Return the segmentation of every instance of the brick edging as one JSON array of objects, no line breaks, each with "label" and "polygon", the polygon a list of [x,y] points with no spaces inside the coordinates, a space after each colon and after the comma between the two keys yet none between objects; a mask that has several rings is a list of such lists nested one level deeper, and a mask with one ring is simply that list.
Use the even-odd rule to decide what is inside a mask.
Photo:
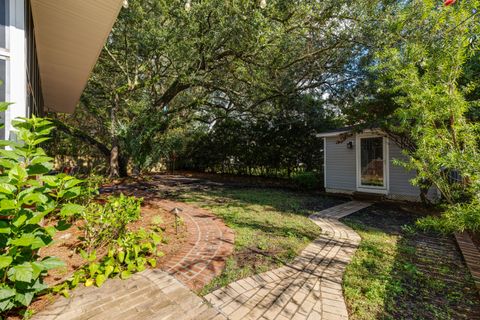
[{"label": "brick edging", "polygon": [[454,234],[454,235],[461,252],[478,290],[480,294],[480,252],[476,245],[473,242],[470,236],[467,232],[458,232]]}]

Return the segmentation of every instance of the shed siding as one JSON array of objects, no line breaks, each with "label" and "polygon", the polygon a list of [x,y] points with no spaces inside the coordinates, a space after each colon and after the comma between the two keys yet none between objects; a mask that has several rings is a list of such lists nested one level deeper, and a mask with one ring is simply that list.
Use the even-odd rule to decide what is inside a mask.
[{"label": "shed siding", "polygon": [[351,141],[355,144],[354,137],[349,138],[342,143],[337,143],[338,137],[326,137],[326,168],[325,183],[326,189],[345,190],[351,192],[356,190],[356,157],[355,148],[351,149],[347,149],[347,143]]},{"label": "shed siding", "polygon": [[410,182],[417,174],[413,171],[407,171],[404,167],[397,165],[393,163],[395,159],[400,160],[406,159],[406,156],[402,152],[401,148],[393,142],[389,142],[389,161],[390,159],[389,168],[389,181],[390,187],[389,194],[395,197],[401,198],[402,196],[415,197],[413,198],[419,197],[420,192],[418,187],[413,186]]}]

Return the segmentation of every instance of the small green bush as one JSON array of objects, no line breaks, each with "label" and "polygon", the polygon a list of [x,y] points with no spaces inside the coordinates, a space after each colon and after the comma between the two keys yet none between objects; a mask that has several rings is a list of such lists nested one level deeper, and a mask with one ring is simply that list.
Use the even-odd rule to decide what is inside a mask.
[{"label": "small green bush", "polygon": [[476,233],[480,232],[480,199],[475,199],[471,202],[461,203],[448,206],[446,211],[439,217],[428,216],[417,221],[417,226],[423,230],[431,230],[443,233],[449,233],[468,230]]},{"label": "small green bush", "polygon": [[75,272],[73,276],[66,282],[54,288],[54,292],[60,292],[68,297],[68,290],[76,287],[79,283],[83,283],[87,287],[94,285],[100,287],[107,279],[119,275],[123,279],[127,279],[135,272],[140,272],[146,269],[147,265],[154,267],[156,266],[156,258],[164,254],[156,249],[163,239],[157,232],[141,229],[137,231],[127,232],[108,245],[108,254],[97,262],[96,249],[88,253],[82,250],[81,254],[84,259],[87,260],[87,264]]},{"label": "small green bush", "polygon": [[44,226],[42,220],[48,215],[56,215],[60,212],[64,215],[71,215],[82,208],[69,202],[80,195],[80,186],[81,180],[63,174],[54,176],[47,175],[53,166],[53,159],[47,156],[39,144],[49,139],[48,136],[53,128],[51,122],[40,118],[33,117],[29,119],[20,119],[13,121],[20,143],[2,141],[2,146],[9,146],[9,149],[0,149],[0,303],[0,311],[4,312],[13,308],[26,306],[30,304],[35,295],[47,288],[43,281],[47,271],[64,265],[59,259],[52,257],[46,257],[41,259],[38,253],[40,249],[49,245],[56,231],[65,227],[65,223],[60,220],[56,226]]},{"label": "small green bush", "polygon": [[127,197],[122,194],[119,196],[109,196],[105,204],[100,204],[92,201],[80,214],[84,224],[79,228],[85,233],[81,239],[85,248],[89,251],[95,248],[103,247],[113,241],[122,237],[126,232],[128,223],[138,220],[140,217],[140,210],[142,199],[134,197]]},{"label": "small green bush", "polygon": [[316,173],[312,172],[302,172],[297,174],[292,178],[293,180],[299,188],[306,190],[312,190],[321,187],[321,181],[318,177]]}]

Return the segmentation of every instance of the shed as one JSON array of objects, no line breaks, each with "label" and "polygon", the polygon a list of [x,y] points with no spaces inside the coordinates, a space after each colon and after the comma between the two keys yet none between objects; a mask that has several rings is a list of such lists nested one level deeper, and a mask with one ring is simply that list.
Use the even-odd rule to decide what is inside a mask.
[{"label": "shed", "polygon": [[[324,187],[327,192],[350,194],[361,193],[382,195],[390,199],[413,201],[420,201],[420,188],[412,185],[411,181],[417,174],[413,171],[407,171],[404,167],[394,164],[394,159],[402,160],[406,159],[401,147],[389,139],[385,133],[379,130],[366,130],[359,133],[353,132],[352,127],[348,127],[317,134],[324,139]],[[434,201],[439,197],[436,190],[432,188],[428,193],[428,198]]]}]

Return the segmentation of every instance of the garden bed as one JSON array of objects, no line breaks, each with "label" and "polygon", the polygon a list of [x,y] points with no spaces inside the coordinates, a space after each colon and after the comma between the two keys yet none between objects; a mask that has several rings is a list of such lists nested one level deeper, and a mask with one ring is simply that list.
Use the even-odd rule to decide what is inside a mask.
[{"label": "garden bed", "polygon": [[[48,274],[44,279],[45,283],[51,286],[61,283],[70,277],[74,271],[83,266],[87,262],[81,256],[77,249],[82,242],[78,239],[84,234],[80,229],[82,222],[76,221],[69,229],[57,232],[52,245],[42,249],[40,253],[41,257],[50,256],[56,256],[65,262],[65,267],[50,270]],[[186,230],[182,226],[176,233],[175,224],[175,219],[172,214],[156,206],[155,201],[145,201],[142,207],[140,219],[128,225],[128,230],[134,231],[143,228],[149,230],[153,225],[161,227],[162,231],[163,242],[157,247],[165,256],[157,258],[158,264],[160,264],[170,256],[174,255],[182,246],[184,241],[186,241]],[[50,304],[54,302],[56,298],[54,294],[48,294],[39,297],[30,305],[29,310],[35,313],[40,311]],[[100,259],[105,256],[106,252],[105,248],[97,250],[97,258]],[[17,316],[9,316],[7,320],[16,320],[22,318]],[[51,225],[57,223],[53,220],[45,221],[46,225]]]}]

